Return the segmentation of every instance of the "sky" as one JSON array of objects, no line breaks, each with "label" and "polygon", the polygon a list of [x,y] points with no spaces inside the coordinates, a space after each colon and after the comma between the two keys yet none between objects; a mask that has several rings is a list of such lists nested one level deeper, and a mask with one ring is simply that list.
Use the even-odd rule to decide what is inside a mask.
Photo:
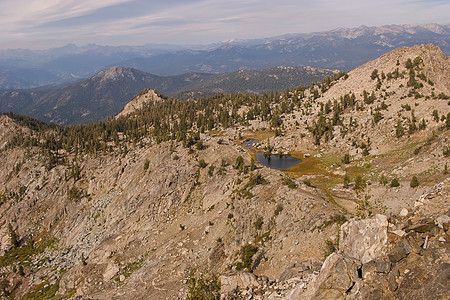
[{"label": "sky", "polygon": [[24,48],[29,49],[43,49],[62,46],[68,43],[73,43],[80,46],[88,44],[113,45],[172,44],[176,45],[197,44],[207,44],[236,39],[252,39],[277,36],[292,33],[303,33],[325,31],[341,28],[358,27],[362,25],[375,26],[394,24],[420,24],[431,23],[448,24],[450,20],[450,0],[273,0],[93,0],[0,0],[0,49]]}]

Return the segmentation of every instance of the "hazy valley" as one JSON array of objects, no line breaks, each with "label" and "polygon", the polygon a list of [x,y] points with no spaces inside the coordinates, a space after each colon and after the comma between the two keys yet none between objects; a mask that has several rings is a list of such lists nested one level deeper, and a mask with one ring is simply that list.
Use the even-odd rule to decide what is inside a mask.
[{"label": "hazy valley", "polygon": [[282,66],[307,66],[336,69],[348,71],[362,64],[398,47],[432,43],[440,47],[444,54],[450,55],[450,32],[449,25],[426,24],[422,25],[391,25],[375,27],[341,28],[331,31],[300,34],[293,34],[258,40],[239,40],[203,46],[187,45],[174,46],[151,44],[140,46],[122,46],[116,47],[95,45],[77,46],[71,43],[63,47],[44,50],[36,50],[16,49],[0,50],[0,89],[22,89],[73,81],[94,76],[96,73],[114,66],[129,67],[160,76],[175,75],[186,73],[225,73],[248,69],[264,69]]}]

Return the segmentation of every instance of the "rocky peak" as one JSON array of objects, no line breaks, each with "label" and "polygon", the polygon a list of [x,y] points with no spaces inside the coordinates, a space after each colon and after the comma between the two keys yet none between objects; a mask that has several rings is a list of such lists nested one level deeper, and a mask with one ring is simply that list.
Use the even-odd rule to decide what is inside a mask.
[{"label": "rocky peak", "polygon": [[93,76],[92,79],[100,80],[101,82],[109,80],[110,81],[114,81],[123,78],[129,78],[136,81],[135,74],[137,70],[130,68],[121,67],[117,66],[114,66],[102,71]]},{"label": "rocky peak", "polygon": [[151,89],[144,89],[138,94],[128,103],[120,113],[116,115],[116,119],[120,117],[128,115],[142,108],[146,105],[151,103],[154,102],[162,101],[163,99],[157,94],[155,90]]}]

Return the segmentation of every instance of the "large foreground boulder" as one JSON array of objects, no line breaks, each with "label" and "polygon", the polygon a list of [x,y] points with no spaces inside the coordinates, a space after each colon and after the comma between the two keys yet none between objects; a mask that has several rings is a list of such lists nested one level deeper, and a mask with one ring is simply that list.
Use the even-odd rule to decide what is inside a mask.
[{"label": "large foreground boulder", "polygon": [[353,293],[358,290],[361,280],[359,277],[358,270],[360,266],[356,260],[337,253],[332,253],[325,261],[318,277],[308,285],[307,289],[303,289],[303,285],[298,287],[288,294],[287,299],[303,299],[307,300],[312,299],[344,299],[346,295]]},{"label": "large foreground boulder", "polygon": [[340,234],[339,251],[350,257],[360,261],[364,264],[372,260],[385,254],[387,250],[387,234],[388,222],[386,216],[378,214],[375,218],[348,222],[342,225]]}]

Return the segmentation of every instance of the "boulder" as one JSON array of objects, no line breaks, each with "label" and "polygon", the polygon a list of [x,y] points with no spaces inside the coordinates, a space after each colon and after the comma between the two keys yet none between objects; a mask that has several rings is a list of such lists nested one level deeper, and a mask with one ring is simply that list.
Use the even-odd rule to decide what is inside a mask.
[{"label": "boulder", "polygon": [[342,225],[340,234],[339,251],[352,258],[362,262],[363,264],[382,256],[387,252],[387,230],[388,224],[386,216],[377,214],[375,218],[348,222]]},{"label": "boulder", "polygon": [[379,273],[389,273],[389,272],[391,268],[391,262],[385,259],[378,259],[375,261],[376,265],[376,271]]},{"label": "boulder", "polygon": [[406,257],[411,251],[412,250],[410,246],[406,240],[403,240],[396,244],[396,245],[387,255],[389,259],[392,263],[395,263]]},{"label": "boulder", "polygon": [[225,294],[231,293],[239,288],[240,289],[244,289],[256,287],[259,285],[257,278],[254,274],[247,272],[229,272],[220,276],[221,288],[221,294]]},{"label": "boulder", "polygon": [[307,290],[303,290],[303,286],[297,287],[287,296],[287,299],[344,299],[345,295],[357,293],[358,287],[362,284],[358,274],[358,269],[360,266],[356,260],[337,253],[332,253],[325,261],[318,277],[312,282],[308,286]]},{"label": "boulder", "polygon": [[405,231],[408,232],[413,231],[421,233],[429,232],[430,231],[436,226],[434,221],[430,219],[426,219],[422,220],[417,223],[410,225],[405,228]]},{"label": "boulder", "polygon": [[402,217],[406,217],[408,214],[409,213],[407,209],[405,208],[404,208],[400,211],[399,216]]},{"label": "boulder", "polygon": [[103,274],[103,278],[106,280],[109,280],[113,278],[119,271],[120,270],[117,264],[112,263],[108,263],[108,264]]},{"label": "boulder", "polygon": [[450,226],[450,217],[447,215],[441,215],[435,220],[435,224],[440,228],[446,230],[444,231],[448,231],[448,230]]},{"label": "boulder", "polygon": [[0,255],[4,255],[7,252],[12,248],[11,239],[9,232],[7,229],[7,226],[4,226],[0,227]]}]

